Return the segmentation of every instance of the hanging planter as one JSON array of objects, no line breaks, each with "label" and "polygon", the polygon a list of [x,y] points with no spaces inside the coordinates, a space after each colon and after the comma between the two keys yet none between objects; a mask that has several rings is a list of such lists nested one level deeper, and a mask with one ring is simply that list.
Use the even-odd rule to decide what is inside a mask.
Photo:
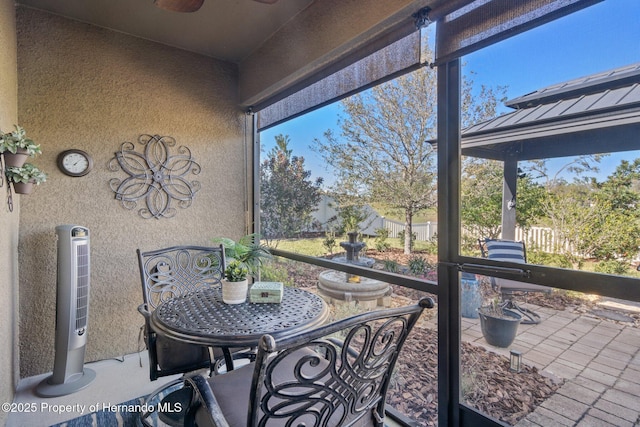
[{"label": "hanging planter", "polygon": [[17,194],[26,194],[24,195],[30,194],[33,190],[35,183],[33,182],[28,182],[24,183],[20,182],[18,183],[14,182],[13,184],[14,192]]},{"label": "hanging planter", "polygon": [[29,154],[27,150],[22,148],[18,148],[15,154],[8,151],[3,153],[4,157],[4,162],[6,167],[21,167],[25,164]]},{"label": "hanging planter", "polygon": [[26,137],[26,131],[21,127],[15,124],[15,129],[13,132],[5,133],[0,132],[0,151],[4,156],[6,167],[21,167],[25,164],[27,157],[32,157],[41,153],[40,146],[30,139]]},{"label": "hanging planter", "polygon": [[5,173],[8,181],[13,183],[14,191],[19,194],[30,194],[32,191],[34,186],[46,181],[47,175],[34,165],[26,162],[22,167],[14,167],[16,166],[7,167]]}]

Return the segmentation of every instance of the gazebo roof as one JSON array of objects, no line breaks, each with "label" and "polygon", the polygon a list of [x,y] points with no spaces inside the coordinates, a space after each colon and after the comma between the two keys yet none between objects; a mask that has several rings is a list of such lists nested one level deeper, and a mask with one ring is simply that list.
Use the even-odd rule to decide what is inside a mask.
[{"label": "gazebo roof", "polygon": [[518,160],[526,160],[634,150],[640,149],[640,63],[550,86],[508,101],[506,105],[516,110],[462,130],[462,151],[464,155],[501,160],[513,156]]}]

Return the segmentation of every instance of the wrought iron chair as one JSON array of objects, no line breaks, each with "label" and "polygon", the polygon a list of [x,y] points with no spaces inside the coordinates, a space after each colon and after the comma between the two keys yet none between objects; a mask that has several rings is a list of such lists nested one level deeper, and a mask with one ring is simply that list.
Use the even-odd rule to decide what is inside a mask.
[{"label": "wrought iron chair", "polygon": [[[540,315],[533,311],[519,305],[515,299],[518,294],[526,294],[534,292],[550,293],[552,289],[546,286],[539,285],[516,281],[507,279],[491,277],[492,287],[500,292],[502,300],[506,303],[505,307],[518,312],[523,316],[522,324],[538,324],[541,320]],[[488,259],[516,263],[526,263],[526,248],[524,242],[498,239],[489,239],[479,240],[482,256]]]},{"label": "wrought iron chair", "polygon": [[262,425],[275,426],[303,425],[308,426],[382,426],[385,414],[385,397],[397,358],[406,339],[424,309],[434,307],[432,298],[425,298],[415,305],[364,313],[323,326],[312,331],[300,331],[287,337],[276,339],[266,334],[260,340],[256,361],[224,375],[207,378],[200,375],[186,376],[184,388],[193,390],[184,425],[250,427]]},{"label": "wrought iron chair", "polygon": [[[161,302],[177,297],[204,287],[220,286],[225,266],[224,247],[220,245],[215,247],[191,246],[177,246],[146,252],[137,251],[142,286],[143,302],[137,309],[146,319],[142,330],[149,357],[150,379],[153,381],[161,377],[206,369],[208,373],[215,372],[219,363],[224,360],[224,352],[231,352],[229,349],[210,349],[206,347],[184,343],[169,339],[156,333],[150,325],[150,317],[152,312]],[[153,401],[166,390],[182,382],[181,378],[162,386],[147,397],[147,402]],[[182,399],[181,392],[173,392],[173,399]],[[145,413],[140,415],[144,425],[150,413]]]},{"label": "wrought iron chair", "polygon": [[162,302],[196,290],[200,288],[220,285],[225,265],[224,252],[222,245],[215,247],[187,246],[177,246],[146,252],[137,251],[142,286],[143,302],[137,309],[145,318],[144,332],[146,345],[149,355],[150,377],[152,381],[160,377],[212,367],[212,362],[208,348],[174,341],[157,334],[151,327],[149,322],[152,311]]}]

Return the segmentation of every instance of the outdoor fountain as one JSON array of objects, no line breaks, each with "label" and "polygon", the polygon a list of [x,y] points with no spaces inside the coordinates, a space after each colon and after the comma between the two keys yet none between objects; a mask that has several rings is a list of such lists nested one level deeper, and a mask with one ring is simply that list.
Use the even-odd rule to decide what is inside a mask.
[{"label": "outdoor fountain", "polygon": [[[391,289],[389,284],[377,280],[332,270],[328,270],[319,274],[318,292],[330,303],[339,302],[352,302],[371,308],[378,306],[389,306]],[[358,232],[349,232],[349,241],[339,243],[345,250],[346,255],[333,258],[334,261],[368,267],[372,267],[375,261],[371,258],[361,257],[358,253],[364,248],[365,242],[357,242]]]}]

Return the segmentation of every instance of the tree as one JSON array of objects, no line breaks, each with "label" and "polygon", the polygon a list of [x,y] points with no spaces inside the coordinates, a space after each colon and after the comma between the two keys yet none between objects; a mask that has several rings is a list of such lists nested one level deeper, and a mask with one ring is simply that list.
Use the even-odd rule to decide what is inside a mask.
[{"label": "tree", "polygon": [[[362,199],[380,201],[403,212],[405,221],[404,250],[406,254],[411,252],[412,225],[414,216],[421,211],[437,205],[437,162],[435,149],[431,142],[436,138],[436,71],[426,66],[413,72],[343,100],[342,107],[346,115],[339,120],[341,131],[339,138],[330,131],[325,132],[323,139],[314,140],[317,150],[329,166],[333,167],[337,180],[336,190]],[[464,117],[476,119],[495,115],[496,98],[494,90],[484,87],[480,91],[481,100],[471,92],[472,81],[465,85],[463,105],[468,114]]]},{"label": "tree", "polygon": [[[640,213],[637,208],[640,201],[638,186],[640,179],[640,158],[631,162],[623,160],[613,173],[602,182],[598,182],[596,178],[583,176],[587,172],[598,172],[597,166],[603,155],[595,156],[580,156],[568,163],[552,176],[547,173],[545,161],[533,162],[532,170],[537,170],[548,180],[545,184],[546,196],[543,200],[542,206],[546,217],[558,237],[559,247],[555,250],[569,252],[569,256],[576,252],[603,261],[627,259],[636,256],[640,239]],[[577,175],[571,183],[559,176],[564,169]]]},{"label": "tree", "polygon": [[295,237],[311,226],[312,214],[321,198],[321,190],[322,178],[310,179],[311,172],[306,170],[304,164],[304,157],[292,156],[292,151],[289,147],[289,137],[280,134],[275,137],[276,145],[268,154],[261,166],[260,179],[261,232],[264,238],[271,239]]},{"label": "tree", "polygon": [[[476,238],[481,237],[497,238],[501,231],[503,172],[503,163],[498,161],[476,158],[469,158],[464,162],[461,189],[461,219],[463,224]],[[528,229],[541,218],[544,214],[541,204],[546,194],[543,186],[535,182],[531,175],[519,169],[518,174],[517,188],[516,223],[520,228]]]},{"label": "tree", "polygon": [[593,213],[590,217],[590,221],[580,230],[580,248],[583,252],[591,255],[599,260],[628,259],[637,255],[640,238],[640,213],[637,208],[640,203],[640,194],[636,189],[640,176],[640,159],[636,159],[632,162],[623,160],[613,173],[602,184],[592,180],[594,189],[590,207]]},{"label": "tree", "polygon": [[[596,212],[592,203],[593,191],[593,186],[585,174],[598,172],[598,167],[603,155],[583,155],[571,159],[550,174],[548,167],[548,159],[534,160],[527,162],[525,169],[533,174],[537,174],[537,179],[543,182],[546,195],[540,200],[544,218],[549,224],[555,235],[555,251],[573,257],[575,250],[580,250],[583,231],[591,223]],[[575,178],[570,184],[562,175],[570,174]]]}]

